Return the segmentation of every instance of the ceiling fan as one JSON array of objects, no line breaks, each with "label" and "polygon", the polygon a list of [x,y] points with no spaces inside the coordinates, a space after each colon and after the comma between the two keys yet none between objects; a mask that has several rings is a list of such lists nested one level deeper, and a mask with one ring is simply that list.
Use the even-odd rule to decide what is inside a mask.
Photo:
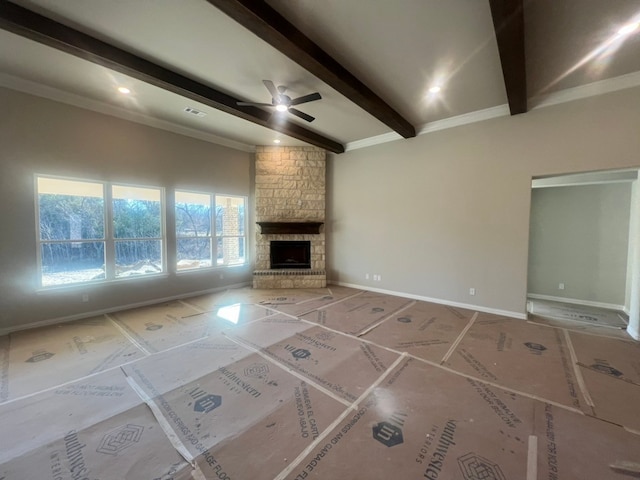
[{"label": "ceiling fan", "polygon": [[297,105],[321,99],[321,95],[317,92],[309,94],[293,99],[284,93],[288,87],[280,85],[276,88],[273,82],[269,80],[262,80],[272,97],[272,103],[237,102],[237,106],[242,106],[275,107],[278,112],[288,112],[311,123],[316,118],[292,107]]}]

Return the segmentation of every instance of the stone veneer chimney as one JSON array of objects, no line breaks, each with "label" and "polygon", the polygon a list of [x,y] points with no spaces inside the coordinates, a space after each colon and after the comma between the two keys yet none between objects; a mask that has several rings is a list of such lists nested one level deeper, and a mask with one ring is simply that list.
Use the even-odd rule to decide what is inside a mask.
[{"label": "stone veneer chimney", "polygon": [[[326,152],[322,149],[314,147],[284,147],[256,146],[255,181],[256,221],[292,223],[325,222],[325,170]],[[262,234],[259,225],[256,229],[256,257],[253,284],[254,288],[318,288],[326,286],[324,224],[317,234]],[[269,245],[272,240],[306,240],[311,242],[311,269],[270,270]]]}]

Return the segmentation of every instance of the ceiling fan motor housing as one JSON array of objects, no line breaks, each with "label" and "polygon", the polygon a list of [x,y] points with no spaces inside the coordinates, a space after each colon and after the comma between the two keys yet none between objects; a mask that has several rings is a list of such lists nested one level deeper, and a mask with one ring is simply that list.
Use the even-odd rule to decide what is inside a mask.
[{"label": "ceiling fan motor housing", "polygon": [[287,95],[281,94],[276,98],[272,99],[274,105],[284,105],[288,107],[290,106],[292,98]]}]

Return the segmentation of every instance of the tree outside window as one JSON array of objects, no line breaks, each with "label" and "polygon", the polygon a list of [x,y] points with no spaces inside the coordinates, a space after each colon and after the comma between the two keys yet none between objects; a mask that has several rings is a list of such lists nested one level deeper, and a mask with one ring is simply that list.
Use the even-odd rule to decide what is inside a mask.
[{"label": "tree outside window", "polygon": [[212,267],[212,211],[211,207],[213,195],[180,191],[175,191],[175,200],[176,233],[177,251],[177,271],[202,268]]},{"label": "tree outside window", "polygon": [[115,253],[115,278],[158,273],[163,272],[163,239],[161,190],[157,188],[135,187],[129,186],[113,185],[112,192],[113,231]]},{"label": "tree outside window", "polygon": [[137,187],[41,176],[36,176],[40,281],[41,287],[48,287],[159,273],[163,272],[163,244],[164,240],[162,188]]},{"label": "tree outside window", "polygon": [[38,229],[39,233],[39,252],[41,285],[45,287],[103,278],[105,259],[105,233],[104,188],[103,184],[52,178],[37,177],[37,203],[39,215]]}]

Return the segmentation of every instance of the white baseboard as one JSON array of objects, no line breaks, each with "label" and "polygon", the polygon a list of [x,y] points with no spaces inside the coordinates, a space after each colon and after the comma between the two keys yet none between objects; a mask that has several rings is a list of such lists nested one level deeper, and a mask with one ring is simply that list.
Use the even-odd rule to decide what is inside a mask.
[{"label": "white baseboard", "polygon": [[620,311],[624,311],[624,306],[620,305],[602,302],[589,301],[585,300],[560,297],[538,294],[527,294],[527,298],[550,301],[573,304],[586,306],[606,309]]},{"label": "white baseboard", "polygon": [[417,300],[457,307],[481,312],[494,314],[518,319],[527,320],[527,314],[522,312],[516,312],[475,305],[435,298],[383,289],[342,282],[331,281],[330,283],[342,286],[381,293]]},{"label": "white baseboard", "polygon": [[629,325],[626,330],[629,335],[635,340],[640,341],[640,330],[639,330],[636,328],[632,328],[631,325]]},{"label": "white baseboard", "polygon": [[230,289],[251,286],[251,282],[245,282],[234,284],[205,290],[167,297],[155,299],[137,303],[117,306],[104,309],[87,312],[61,317],[8,327],[0,329],[0,336],[9,334],[14,332],[63,323],[125,310],[147,306],[171,301],[184,299],[196,296],[210,293],[214,293]]}]

